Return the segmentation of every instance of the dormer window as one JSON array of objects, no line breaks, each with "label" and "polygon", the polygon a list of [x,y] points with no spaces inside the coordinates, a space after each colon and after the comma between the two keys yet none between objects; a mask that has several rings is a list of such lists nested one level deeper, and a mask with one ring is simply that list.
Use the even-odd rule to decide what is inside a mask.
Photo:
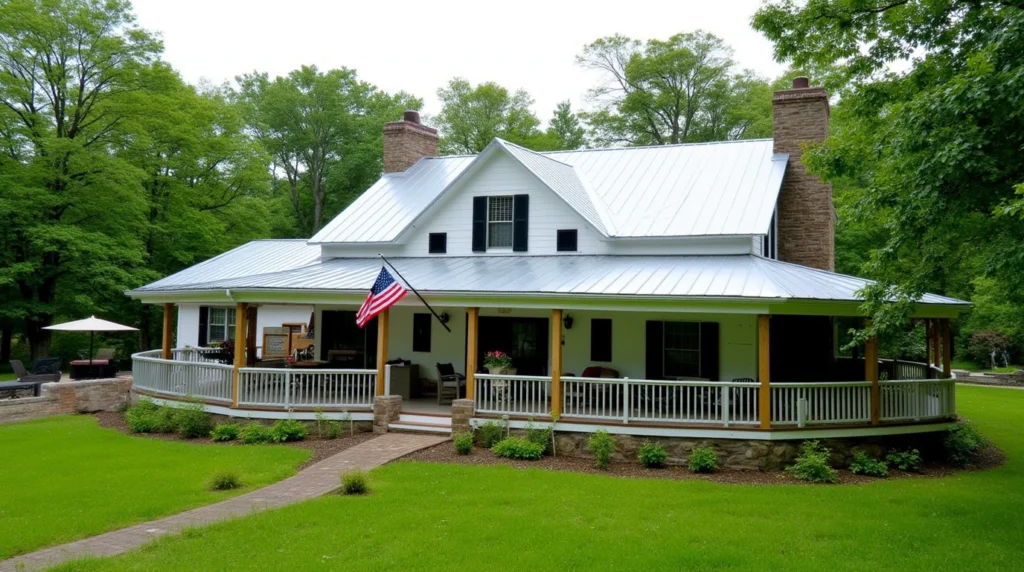
[{"label": "dormer window", "polygon": [[488,198],[487,241],[488,249],[512,248],[514,231],[513,224],[513,196],[493,196]]}]

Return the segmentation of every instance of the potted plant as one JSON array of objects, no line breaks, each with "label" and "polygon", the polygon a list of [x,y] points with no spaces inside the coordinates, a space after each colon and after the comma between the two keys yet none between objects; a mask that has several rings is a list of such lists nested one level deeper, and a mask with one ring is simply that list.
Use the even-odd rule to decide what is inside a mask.
[{"label": "potted plant", "polygon": [[490,374],[503,374],[508,373],[512,365],[512,359],[510,355],[501,351],[492,351],[485,354],[484,365]]}]

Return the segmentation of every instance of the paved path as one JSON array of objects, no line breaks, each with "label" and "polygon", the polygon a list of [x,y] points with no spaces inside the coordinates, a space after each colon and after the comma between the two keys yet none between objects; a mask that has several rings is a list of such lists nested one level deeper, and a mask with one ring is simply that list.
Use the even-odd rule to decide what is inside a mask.
[{"label": "paved path", "polygon": [[314,464],[288,479],[230,499],[167,517],[31,553],[0,562],[0,572],[40,569],[87,556],[111,556],[135,549],[155,538],[179,532],[184,528],[200,526],[294,503],[324,495],[340,487],[339,473],[356,467],[366,471],[413,452],[445,441],[449,437],[395,433],[388,433],[352,447]]}]

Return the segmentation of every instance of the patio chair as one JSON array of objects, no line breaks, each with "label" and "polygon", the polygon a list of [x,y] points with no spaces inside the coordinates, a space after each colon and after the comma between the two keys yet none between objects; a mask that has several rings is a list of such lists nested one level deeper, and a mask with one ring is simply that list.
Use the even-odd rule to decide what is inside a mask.
[{"label": "patio chair", "polygon": [[32,363],[31,375],[60,373],[61,359],[56,357],[47,357],[45,358],[38,358]]},{"label": "patio chair", "polygon": [[101,348],[96,351],[95,360],[100,361],[104,360],[108,361],[113,359],[116,352],[116,348]]},{"label": "patio chair", "polygon": [[57,365],[56,372],[34,374],[30,374],[26,369],[20,360],[11,360],[10,364],[19,382],[28,383],[36,383],[57,382],[61,379],[61,374],[59,370],[59,360],[57,360]]},{"label": "patio chair", "polygon": [[465,375],[455,372],[453,365],[450,363],[437,363],[436,366],[439,378],[437,392],[438,399],[437,403],[442,405],[443,396],[450,390],[454,395],[453,399],[458,399],[460,394],[460,388],[464,388],[466,384],[466,379]]}]

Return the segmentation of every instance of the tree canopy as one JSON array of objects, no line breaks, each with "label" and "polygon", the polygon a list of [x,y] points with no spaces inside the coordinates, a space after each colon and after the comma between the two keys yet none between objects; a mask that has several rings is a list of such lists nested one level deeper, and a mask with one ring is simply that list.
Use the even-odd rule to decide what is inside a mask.
[{"label": "tree canopy", "polygon": [[541,135],[539,128],[540,122],[531,110],[534,100],[525,90],[518,90],[513,92],[493,82],[487,82],[474,86],[463,78],[453,78],[447,85],[436,92],[443,108],[439,114],[431,118],[441,134],[440,149],[443,154],[479,153],[496,137],[518,144],[530,147],[533,141]]}]

